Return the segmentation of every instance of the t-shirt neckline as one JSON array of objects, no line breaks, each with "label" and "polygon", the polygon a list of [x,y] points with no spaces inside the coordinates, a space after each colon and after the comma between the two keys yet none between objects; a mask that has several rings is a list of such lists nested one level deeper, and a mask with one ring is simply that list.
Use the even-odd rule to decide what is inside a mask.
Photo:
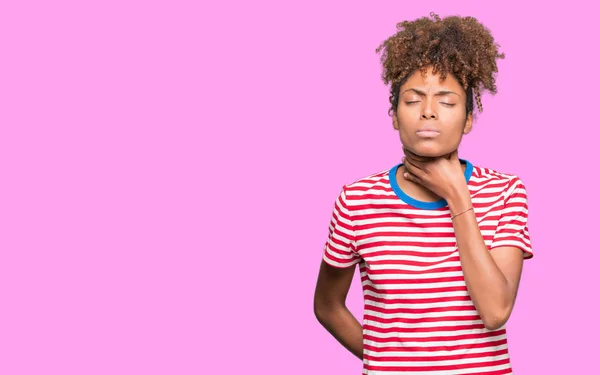
[{"label": "t-shirt neckline", "polygon": [[[389,172],[389,179],[391,187],[395,193],[397,197],[406,203],[414,207],[422,209],[430,209],[430,210],[442,208],[448,205],[447,201],[444,199],[432,202],[429,202],[418,200],[409,196],[401,189],[396,180],[396,174],[399,167],[403,165],[403,162],[391,168]],[[461,164],[466,164],[466,168],[464,172],[464,175],[467,182],[468,183],[471,177],[473,170],[473,165],[467,160],[463,159],[459,159]]]}]

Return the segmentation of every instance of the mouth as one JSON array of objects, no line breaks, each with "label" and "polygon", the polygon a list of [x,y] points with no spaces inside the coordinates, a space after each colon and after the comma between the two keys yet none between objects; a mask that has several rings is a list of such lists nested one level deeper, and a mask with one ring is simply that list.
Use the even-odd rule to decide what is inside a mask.
[{"label": "mouth", "polygon": [[440,135],[440,133],[439,131],[431,130],[420,130],[416,132],[417,135],[424,138],[431,138],[436,137]]}]

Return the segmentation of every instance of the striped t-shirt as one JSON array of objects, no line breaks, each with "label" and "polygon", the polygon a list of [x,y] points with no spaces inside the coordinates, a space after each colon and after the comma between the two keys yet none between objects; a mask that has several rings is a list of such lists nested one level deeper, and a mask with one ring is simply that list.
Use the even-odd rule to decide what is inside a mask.
[{"label": "striped t-shirt", "polygon": [[[329,264],[336,267],[349,267],[358,263],[364,297],[363,340],[364,347],[363,374],[379,375],[402,374],[512,374],[505,325],[495,331],[486,329],[468,293],[461,265],[449,209],[446,201],[426,202],[411,198],[402,191],[395,178],[397,170],[401,163],[391,168],[360,179],[343,187],[335,202],[323,258]],[[522,181],[515,175],[501,173],[491,169],[474,166],[467,160],[459,159],[466,167],[465,174],[478,224],[488,249],[504,246],[515,246],[523,250],[524,260],[533,257],[527,224],[528,211],[526,191]]]}]

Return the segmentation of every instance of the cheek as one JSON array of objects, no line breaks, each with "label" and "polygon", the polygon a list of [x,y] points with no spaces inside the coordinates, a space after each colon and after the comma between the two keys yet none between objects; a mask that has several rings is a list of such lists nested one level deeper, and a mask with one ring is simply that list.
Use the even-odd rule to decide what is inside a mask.
[{"label": "cheek", "polygon": [[407,125],[406,122],[400,122],[399,125],[399,133],[401,141],[405,144],[408,143],[414,142],[414,131],[415,130],[411,131],[412,127]]},{"label": "cheek", "polygon": [[400,140],[403,145],[410,145],[412,141],[407,136],[402,130],[402,127],[399,133],[400,133]]},{"label": "cheek", "polygon": [[409,129],[416,129],[419,125],[419,115],[412,114],[411,111],[404,110],[398,115],[397,119],[400,132],[406,132],[411,130]]}]

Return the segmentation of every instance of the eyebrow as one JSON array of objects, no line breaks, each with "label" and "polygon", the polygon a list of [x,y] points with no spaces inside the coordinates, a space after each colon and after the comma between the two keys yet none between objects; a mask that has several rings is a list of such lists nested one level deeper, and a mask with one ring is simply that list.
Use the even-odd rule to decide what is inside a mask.
[{"label": "eyebrow", "polygon": [[[436,96],[441,96],[450,94],[454,94],[460,97],[460,95],[452,91],[446,90],[440,90],[433,95]],[[415,88],[411,88],[402,92],[401,95],[408,91],[413,91],[422,96],[425,96],[426,94],[427,93],[423,91]]]}]

